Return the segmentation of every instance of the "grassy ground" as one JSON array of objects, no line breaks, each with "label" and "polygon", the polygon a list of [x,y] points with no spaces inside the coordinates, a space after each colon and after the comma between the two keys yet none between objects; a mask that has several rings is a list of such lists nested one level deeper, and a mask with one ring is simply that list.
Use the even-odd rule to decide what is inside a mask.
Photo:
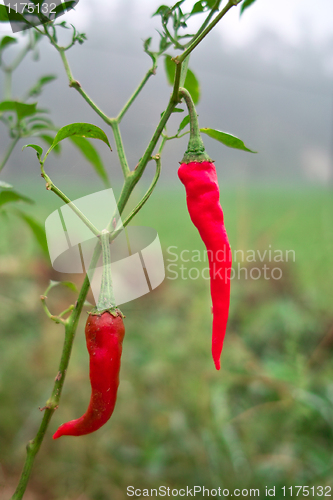
[{"label": "grassy ground", "polygon": [[[256,262],[235,260],[249,272],[255,268],[282,269],[281,279],[245,279],[245,271],[232,282],[231,312],[220,372],[215,371],[210,354],[211,319],[208,280],[189,278],[190,269],[202,270],[208,265],[204,262],[181,262],[181,250],[198,251],[203,255],[203,246],[188,217],[183,190],[163,190],[159,188],[135,220],[135,224],[153,227],[158,231],[166,264],[170,264],[170,246],[179,258],[172,270],[179,272],[182,263],[186,279],[170,279],[175,275],[167,269],[165,281],[153,292],[122,307],[126,317],[126,334],[117,407],[111,421],[95,434],[79,438],[63,438],[54,443],[50,436],[62,422],[79,416],[85,411],[89,397],[88,361],[83,334],[84,316],[78,331],[61,403],[36,461],[26,500],[121,500],[127,498],[126,487],[132,485],[139,489],[163,486],[177,489],[198,486],[227,489],[260,489],[260,497],[265,497],[265,487],[276,488],[276,498],[283,498],[283,487],[301,485],[317,487],[332,485],[333,405],[333,366],[331,360],[333,344],[333,199],[330,190],[303,188],[223,188],[221,197],[233,251],[256,252]],[[56,372],[63,336],[62,328],[49,322],[42,314],[38,298],[53,275],[39,256],[27,230],[14,222],[12,217],[1,222],[0,235],[0,459],[0,498],[8,498],[18,478],[25,454],[24,445],[35,433],[41,417],[38,407],[45,404]],[[49,303],[57,312],[76,299],[74,293],[54,291]],[[29,209],[42,220],[58,206],[44,197],[41,209]],[[283,253],[284,262],[269,259],[278,249]],[[285,250],[294,250],[295,259],[285,260]]]}]

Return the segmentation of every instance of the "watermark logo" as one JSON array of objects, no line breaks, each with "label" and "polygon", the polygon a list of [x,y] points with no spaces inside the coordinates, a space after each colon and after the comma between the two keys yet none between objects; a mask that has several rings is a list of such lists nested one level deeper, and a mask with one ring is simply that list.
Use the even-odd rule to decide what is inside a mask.
[{"label": "watermark logo", "polygon": [[4,6],[0,6],[2,10],[7,17],[13,33],[16,33],[54,20],[60,16],[71,10],[78,4],[79,0],[61,1],[63,0],[31,0],[27,2],[22,2],[15,0],[4,0]]},{"label": "watermark logo", "polygon": [[[167,265],[167,279],[172,280],[180,279],[185,280],[209,279],[232,280],[280,280],[283,276],[283,271],[285,268],[285,263],[295,262],[296,256],[294,250],[287,250],[273,249],[270,244],[267,249],[259,250],[230,250],[226,247],[215,252],[204,250],[200,251],[198,250],[180,249],[176,246],[169,246],[167,249],[167,255],[166,259]],[[232,267],[229,266],[232,260]]]},{"label": "watermark logo", "polygon": [[[110,214],[114,214],[114,222],[121,230],[117,237],[110,243],[111,261],[111,269],[115,300],[118,305],[126,303],[150,292],[162,283],[165,277],[165,270],[163,256],[160,241],[156,230],[150,227],[132,226],[123,229],[112,189],[107,189],[75,200],[73,204],[98,228],[106,228],[110,219]],[[90,230],[71,208],[70,203],[55,211],[46,219],[45,226],[49,252],[52,265],[56,271],[64,273],[83,273],[88,272],[92,292],[96,302],[98,301],[103,268],[102,256],[94,269],[88,270],[97,240]]]}]

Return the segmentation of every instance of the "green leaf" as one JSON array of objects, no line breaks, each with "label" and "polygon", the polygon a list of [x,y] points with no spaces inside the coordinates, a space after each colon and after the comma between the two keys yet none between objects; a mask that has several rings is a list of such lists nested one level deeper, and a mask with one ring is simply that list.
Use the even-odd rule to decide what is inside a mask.
[{"label": "green leaf", "polygon": [[147,51],[148,51],[151,44],[152,38],[153,37],[150,37],[145,40],[144,41],[144,50]]},{"label": "green leaf", "polygon": [[197,2],[196,2],[190,14],[191,16],[195,14],[204,12],[204,8],[202,4],[202,2],[201,0]]},{"label": "green leaf", "polygon": [[246,0],[242,3],[240,11],[240,15],[243,15],[241,14],[257,0]]},{"label": "green leaf", "polygon": [[213,129],[209,128],[201,128],[200,131],[206,134],[210,137],[217,140],[227,146],[231,148],[239,149],[247,152],[256,153],[256,152],[246,147],[243,141],[235,136],[228,133]]},{"label": "green leaf", "polygon": [[184,112],[184,109],[178,108],[174,108],[173,110],[173,114],[174,112],[179,113]]},{"label": "green leaf", "polygon": [[186,115],[180,124],[178,129],[178,133],[182,130],[190,123],[190,118],[188,114],[187,117]]},{"label": "green leaf", "polygon": [[30,124],[36,122],[40,122],[44,123],[48,125],[50,129],[54,129],[54,125],[51,119],[41,116],[37,115],[35,116],[27,119],[25,123]]},{"label": "green leaf", "polygon": [[[198,81],[196,77],[192,71],[188,69],[184,85],[185,88],[189,91],[194,102],[194,104],[198,104],[200,97],[200,86]],[[176,66],[172,59],[170,55],[165,55],[165,69],[168,83],[173,86],[175,76]]]},{"label": "green leaf", "polygon": [[8,10],[7,9],[4,5],[0,5],[0,22],[9,22],[8,14]]},{"label": "green leaf", "polygon": [[110,183],[108,177],[101,159],[99,154],[95,147],[93,146],[89,140],[83,137],[75,136],[69,137],[73,143],[78,147],[81,152],[85,157],[92,165],[94,169],[99,176],[103,181],[105,185],[109,187]]},{"label": "green leaf", "polygon": [[35,96],[40,94],[44,85],[56,79],[58,77],[55,75],[46,75],[42,77],[36,82],[36,83],[29,91],[29,96]]},{"label": "green leaf", "polygon": [[0,189],[10,189],[14,187],[12,185],[0,180]]},{"label": "green leaf", "polygon": [[173,85],[175,76],[175,73],[176,69],[175,64],[172,60],[171,56],[169,55],[165,55],[165,61],[164,59],[165,64],[165,68],[167,79],[169,85]]},{"label": "green leaf", "polygon": [[18,193],[15,191],[3,191],[1,192],[0,193],[0,207],[8,203],[15,202],[23,201],[23,202],[31,204],[34,204],[34,201],[27,197]]},{"label": "green leaf", "polygon": [[198,103],[200,99],[200,87],[199,82],[193,72],[189,69],[188,69],[186,77],[184,86],[190,93],[193,100],[194,104]]},{"label": "green leaf", "polygon": [[162,15],[160,16],[164,17],[170,13],[171,15],[171,11],[170,7],[169,7],[165,5],[161,5],[157,10],[152,16],[153,17],[158,15]]},{"label": "green leaf", "polygon": [[46,257],[49,256],[46,236],[44,226],[42,225],[34,218],[17,209],[12,212],[22,219],[30,228],[34,235],[37,242],[41,248]]},{"label": "green leaf", "polygon": [[37,136],[39,130],[45,130],[45,129],[49,130],[49,125],[44,123],[36,123],[32,125],[28,131],[31,135],[36,135],[35,133],[37,130]]},{"label": "green leaf", "polygon": [[0,46],[0,51],[2,50],[9,45],[13,44],[18,42],[19,41],[15,38],[9,36],[5,36],[1,39]]},{"label": "green leaf", "polygon": [[[216,0],[206,0],[206,2],[207,6],[211,9],[213,8],[216,2]],[[218,2],[221,3],[221,2],[222,1]],[[219,8],[219,5],[218,6]]]},{"label": "green leaf", "polygon": [[45,160],[46,156],[50,153],[59,142],[63,140],[74,136],[90,138],[102,140],[111,150],[111,146],[110,145],[107,137],[103,130],[96,126],[91,124],[85,123],[73,123],[61,128],[56,135],[54,139],[53,143],[47,152],[44,159]]},{"label": "green leaf", "polygon": [[61,3],[55,7],[55,8],[51,11],[55,13],[55,16],[56,18],[65,13],[69,11],[74,7],[75,7],[76,2],[73,0],[62,3]]},{"label": "green leaf", "polygon": [[7,111],[16,112],[19,121],[20,120],[26,116],[30,116],[36,113],[38,110],[36,109],[37,103],[29,104],[24,103],[17,101],[4,101],[0,103],[0,112],[3,111],[3,112]]},{"label": "green leaf", "polygon": [[0,22],[6,22],[13,21],[23,23],[27,26],[25,27],[30,27],[31,25],[25,18],[25,17],[18,12],[15,11],[15,9],[11,8],[9,12],[8,7],[4,5],[0,5]]},{"label": "green leaf", "polygon": [[43,149],[39,146],[34,144],[30,144],[23,146],[22,150],[28,147],[30,147],[34,149],[37,153],[37,157],[39,161],[40,160],[43,153]]}]

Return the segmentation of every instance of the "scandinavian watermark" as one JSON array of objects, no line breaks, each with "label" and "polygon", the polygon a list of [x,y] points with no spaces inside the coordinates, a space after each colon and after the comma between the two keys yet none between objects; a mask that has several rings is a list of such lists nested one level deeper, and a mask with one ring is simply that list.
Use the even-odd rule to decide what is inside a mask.
[{"label": "scandinavian watermark", "polygon": [[[181,249],[176,246],[169,246],[166,250],[166,268],[168,280],[178,280],[219,279],[226,280],[229,275],[231,280],[257,280],[261,279],[268,280],[280,280],[283,276],[283,267],[281,263],[295,262],[296,258],[295,250],[290,249],[284,250],[272,248],[270,244],[267,249],[257,250],[250,249],[246,250],[235,250],[221,249],[215,252],[204,250],[197,250]],[[233,264],[231,268],[222,264],[232,259]]]}]

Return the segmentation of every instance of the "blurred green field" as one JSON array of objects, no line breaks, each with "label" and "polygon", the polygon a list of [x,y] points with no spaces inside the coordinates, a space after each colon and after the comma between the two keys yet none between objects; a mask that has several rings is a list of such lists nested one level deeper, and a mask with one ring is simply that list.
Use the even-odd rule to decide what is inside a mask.
[{"label": "blurred green field", "polygon": [[[232,250],[255,251],[293,250],[296,258],[285,262],[244,262],[241,267],[280,267],[282,279],[244,279],[244,274],[232,282],[231,313],[222,358],[222,371],[216,372],[210,353],[211,319],[208,280],[188,278],[189,268],[204,269],[206,262],[184,262],[188,279],[169,279],[174,276],[168,269],[165,281],[154,292],[121,307],[127,318],[118,401],[114,414],[108,424],[94,434],[78,438],[64,438],[54,442],[51,435],[62,422],[78,417],[85,411],[89,397],[88,359],[83,335],[84,313],[77,335],[60,406],[53,419],[37,459],[26,500],[121,500],[127,498],[126,489],[129,484],[139,489],[163,486],[179,489],[197,485],[212,489],[258,488],[263,499],[265,487],[276,487],[276,498],[283,498],[282,486],[331,486],[333,482],[333,306],[333,191],[321,188],[223,187],[221,197]],[[50,278],[55,279],[32,239],[28,229],[11,216],[0,221],[0,498],[9,498],[16,484],[25,456],[25,445],[36,433],[41,417],[38,407],[44,406],[56,374],[63,338],[62,327],[51,323],[43,314],[39,300]],[[151,199],[134,221],[135,225],[148,225],[158,231],[167,267],[171,245],[178,256],[182,250],[204,250],[203,244],[188,217],[183,190],[157,187]],[[47,192],[38,196],[38,206],[27,209],[41,221],[60,204]],[[50,295],[50,306],[56,313],[75,301],[75,293],[55,289]],[[89,193],[74,189],[73,197]]]}]

